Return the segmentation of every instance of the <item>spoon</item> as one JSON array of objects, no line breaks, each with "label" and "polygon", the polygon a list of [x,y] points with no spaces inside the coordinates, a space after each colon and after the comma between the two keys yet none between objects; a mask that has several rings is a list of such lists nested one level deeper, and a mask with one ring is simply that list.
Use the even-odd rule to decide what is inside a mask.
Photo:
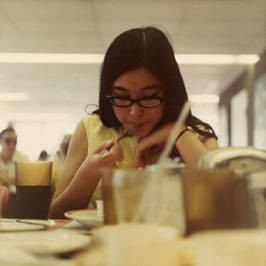
[{"label": "spoon", "polygon": [[[118,142],[124,138],[126,137],[130,137],[134,135],[136,131],[136,127],[132,125],[130,125],[124,133],[119,137],[118,137],[116,141]],[[109,151],[109,149],[105,149],[99,153],[100,157],[102,157],[106,155]]]},{"label": "spoon", "polygon": [[42,221],[38,220],[32,220],[16,219],[10,219],[2,218],[1,217],[0,222],[12,223],[14,224],[18,223],[34,225],[38,225],[46,227],[54,227],[56,224],[57,223],[53,220]]},{"label": "spoon", "polygon": [[126,131],[125,130],[124,134],[119,137],[116,141],[118,142],[124,138],[126,137],[130,137],[134,135],[136,132],[136,127],[132,125],[130,125]]}]

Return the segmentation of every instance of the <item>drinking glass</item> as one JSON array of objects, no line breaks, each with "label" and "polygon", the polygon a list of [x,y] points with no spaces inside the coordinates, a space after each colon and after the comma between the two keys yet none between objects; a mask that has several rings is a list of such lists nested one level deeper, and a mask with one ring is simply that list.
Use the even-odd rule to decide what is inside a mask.
[{"label": "drinking glass", "polygon": [[114,224],[126,222],[131,222],[133,216],[136,212],[145,184],[148,179],[148,173],[140,171],[124,169],[104,169],[102,179],[103,191],[104,213],[104,220],[105,224]]},{"label": "drinking glass", "polygon": [[16,212],[17,218],[42,219],[47,219],[51,197],[51,178],[52,162],[48,161],[41,162],[16,162],[16,207],[17,211]]},{"label": "drinking glass", "polygon": [[173,227],[177,229],[179,234],[183,235],[185,231],[185,221],[183,203],[182,184],[179,172],[161,168],[154,171],[142,170],[120,169],[105,171],[103,178],[103,191],[105,222],[105,224],[126,223],[147,223]]}]

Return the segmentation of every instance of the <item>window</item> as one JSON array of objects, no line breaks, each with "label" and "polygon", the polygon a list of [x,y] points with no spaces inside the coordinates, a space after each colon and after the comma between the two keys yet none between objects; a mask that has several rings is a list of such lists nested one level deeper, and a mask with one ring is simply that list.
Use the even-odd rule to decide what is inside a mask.
[{"label": "window", "polygon": [[266,116],[265,118],[266,110],[266,74],[264,74],[256,81],[255,85],[254,106],[254,145],[257,149],[258,148],[266,150]]},{"label": "window", "polygon": [[248,105],[247,90],[243,89],[231,98],[231,142],[232,146],[247,146],[248,144],[248,137],[247,116],[247,109]]}]

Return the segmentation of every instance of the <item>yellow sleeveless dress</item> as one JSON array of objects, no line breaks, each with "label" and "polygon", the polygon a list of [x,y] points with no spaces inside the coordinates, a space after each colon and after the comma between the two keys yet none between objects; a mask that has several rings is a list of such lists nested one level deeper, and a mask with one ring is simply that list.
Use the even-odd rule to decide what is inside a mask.
[{"label": "yellow sleeveless dress", "polygon": [[[83,118],[83,123],[86,130],[87,137],[88,143],[88,154],[93,152],[102,142],[107,141],[112,139],[116,139],[123,134],[123,129],[122,127],[118,129],[110,128],[105,127],[102,123],[99,116],[96,114],[91,114]],[[125,138],[120,141],[120,144],[123,150],[124,154],[124,160],[120,163],[118,165],[119,168],[136,168],[136,162],[135,149],[137,145],[138,141],[138,137],[134,136],[129,138]],[[100,181],[97,186],[95,191],[92,197],[91,202],[95,202],[95,200],[102,198],[101,181]],[[191,127],[190,131],[197,135],[201,142],[205,142],[204,141],[209,138],[195,132]],[[156,162],[159,156],[159,153],[151,158],[152,163]],[[203,131],[209,132],[208,129],[201,125],[196,126]]]},{"label": "yellow sleeveless dress", "polygon": [[[88,154],[93,152],[100,144],[104,142],[112,139],[116,139],[124,133],[122,127],[118,129],[110,128],[105,127],[102,123],[99,116],[95,114],[92,114],[87,116],[83,117],[83,123],[86,130],[87,139],[88,143]],[[123,150],[124,154],[124,159],[120,164],[119,162],[119,167],[124,168],[134,168],[136,164],[135,147],[137,146],[138,138],[134,136],[129,138],[125,138],[120,141],[120,144]],[[101,181],[100,181],[97,186],[95,191],[90,202],[94,203],[96,199],[97,200],[102,198]]]}]

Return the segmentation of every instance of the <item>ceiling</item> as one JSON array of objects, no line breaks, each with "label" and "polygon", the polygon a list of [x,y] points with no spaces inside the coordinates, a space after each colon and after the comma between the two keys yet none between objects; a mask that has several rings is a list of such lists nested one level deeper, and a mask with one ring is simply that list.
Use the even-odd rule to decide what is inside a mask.
[{"label": "ceiling", "polygon": [[[154,25],[166,31],[173,45],[176,54],[260,54],[266,47],[266,0],[166,0],[162,1],[148,0],[0,0],[0,53],[104,53],[112,40],[119,34],[128,29],[145,25]],[[84,107],[88,104],[97,103],[100,64],[16,64],[0,63],[0,92],[27,92],[30,100],[22,102],[0,102],[0,114],[24,112],[34,112],[65,113],[75,120],[79,119],[85,114]],[[247,66],[243,65],[181,65],[181,70],[189,94],[201,94],[205,93],[218,94]]]}]

